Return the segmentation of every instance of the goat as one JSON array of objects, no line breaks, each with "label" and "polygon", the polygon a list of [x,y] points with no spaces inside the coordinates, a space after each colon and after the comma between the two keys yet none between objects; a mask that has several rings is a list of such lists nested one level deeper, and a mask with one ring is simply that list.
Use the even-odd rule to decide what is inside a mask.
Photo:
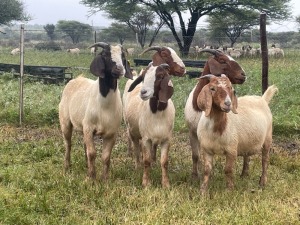
[{"label": "goat", "polygon": [[[151,62],[153,66],[157,66],[165,63],[169,65],[170,75],[179,76],[181,77],[185,75],[186,71],[184,63],[173,49],[169,47],[165,47],[153,46],[146,49],[141,53],[138,55],[142,55],[147,52],[152,51],[156,51],[152,56],[152,62]],[[128,155],[132,155],[132,148],[131,144],[130,135],[128,135]],[[153,158],[155,158],[155,153],[156,151],[154,149],[153,153],[154,153]],[[124,118],[125,123],[126,123],[126,119]],[[156,149],[156,146],[153,148]]]},{"label": "goat", "polygon": [[237,99],[236,95],[231,83],[226,75],[222,74],[220,78],[213,75],[207,75],[200,78],[206,79],[210,82],[203,87],[197,98],[197,105],[203,112],[200,118],[197,129],[197,134],[200,144],[200,148],[203,153],[204,159],[204,176],[200,191],[203,195],[207,191],[209,178],[212,168],[213,156],[216,154],[226,156],[226,162],[224,171],[226,177],[227,189],[234,189],[233,174],[233,169],[237,156],[244,156],[244,163],[242,172],[242,176],[248,175],[249,165],[249,157],[262,151],[262,172],[259,183],[261,186],[265,186],[267,179],[267,170],[269,158],[269,154],[272,142],[272,114],[268,104],[278,90],[274,85],[269,87],[262,96],[244,96]]},{"label": "goat", "polygon": [[163,64],[158,66],[154,66],[151,64],[144,70],[142,74],[133,81],[128,80],[126,84],[123,97],[124,111],[124,115],[128,129],[128,132],[133,143],[134,149],[136,156],[136,166],[139,162],[139,157],[142,149],[143,153],[144,171],[142,185],[145,187],[150,184],[149,177],[149,171],[151,166],[153,146],[161,145],[161,155],[162,183],[162,187],[169,187],[169,182],[167,173],[168,161],[168,153],[170,145],[170,141],[172,134],[175,116],[175,108],[171,99],[170,99],[173,94],[173,85],[170,79],[169,71],[171,67],[167,64]]},{"label": "goat", "polygon": [[[206,79],[199,79],[198,83],[190,93],[186,102],[184,111],[186,123],[189,129],[189,138],[192,151],[192,159],[193,163],[192,176],[194,177],[198,177],[199,157],[199,146],[200,144],[197,137],[197,126],[201,115],[201,111],[197,105],[197,98],[201,90],[208,82]],[[239,64],[231,57],[220,51],[211,49],[205,49],[200,52],[208,52],[214,55],[208,59],[205,65],[203,70],[202,75],[212,74],[217,75],[225,74],[229,77],[230,81],[234,84],[240,84],[244,83],[246,79],[245,72]]]},{"label": "goat", "polygon": [[80,49],[76,48],[72,48],[74,49],[67,49],[67,52],[70,52],[71,54],[75,54],[79,55],[80,51]]},{"label": "goat", "polygon": [[83,132],[84,141],[88,166],[88,178],[96,179],[95,163],[96,151],[93,139],[94,135],[99,135],[103,139],[102,162],[103,164],[102,179],[106,180],[108,176],[108,172],[110,164],[110,155],[116,139],[117,131],[120,126],[122,118],[122,102],[117,80],[122,76],[132,79],[132,75],[127,61],[125,57],[125,52],[120,44],[115,46],[102,42],[98,42],[90,47],[95,47],[95,46],[103,48],[102,52],[97,55],[93,60],[90,66],[90,70],[93,75],[98,76],[98,80],[92,80],[81,76],[68,82],[63,91],[59,107],[59,118],[65,146],[65,170],[69,170],[70,164],[71,138],[73,129],[78,130]]},{"label": "goat", "polygon": [[12,50],[10,54],[13,55],[21,54],[20,53],[20,49],[18,48],[16,48]]}]

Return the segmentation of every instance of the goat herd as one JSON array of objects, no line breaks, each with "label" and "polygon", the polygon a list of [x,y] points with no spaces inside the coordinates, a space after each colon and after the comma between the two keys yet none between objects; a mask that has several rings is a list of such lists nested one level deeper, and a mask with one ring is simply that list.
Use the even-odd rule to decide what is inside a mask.
[{"label": "goat herd", "polygon": [[[172,76],[185,76],[185,65],[173,49],[166,47],[151,47],[142,52],[155,51],[152,57],[152,62],[135,77],[125,57],[125,50],[119,45],[114,46],[103,42],[94,43],[90,48],[99,47],[103,50],[94,58],[90,66],[91,73],[99,78],[95,81],[81,76],[71,81],[65,86],[59,106],[59,118],[65,146],[65,158],[64,162],[65,170],[69,170],[70,164],[71,139],[73,129],[83,132],[88,172],[88,177],[93,180],[97,177],[95,165],[96,151],[93,136],[100,135],[103,141],[103,147],[101,156],[103,165],[101,178],[105,181],[108,177],[111,152],[116,140],[117,131],[121,124],[122,116],[126,125],[128,137],[128,151],[134,152],[136,167],[143,165],[144,169],[142,181],[142,186],[147,187],[151,183],[149,177],[152,162],[156,161],[156,152],[159,144],[161,148],[161,153],[162,187],[169,187],[168,170],[168,155],[175,117],[175,108],[171,99],[173,92]],[[242,176],[247,176],[249,167],[249,157],[254,154],[262,152],[262,173],[259,184],[265,186],[267,179],[267,170],[270,148],[272,141],[272,115],[268,104],[278,89],[274,86],[269,87],[263,96],[247,96],[236,98],[232,84],[243,84],[246,79],[245,72],[234,59],[221,51],[212,49],[205,49],[201,51],[212,54],[206,63],[201,77],[189,96],[185,108],[185,117],[189,130],[189,135],[192,152],[193,167],[192,174],[198,178],[200,163],[200,155],[203,155],[203,181],[200,189],[202,194],[206,193],[212,168],[213,155],[217,154],[226,156],[225,173],[228,190],[233,188],[233,166],[238,155],[244,158]],[[118,80],[122,75],[128,78],[122,100],[118,85]]]}]

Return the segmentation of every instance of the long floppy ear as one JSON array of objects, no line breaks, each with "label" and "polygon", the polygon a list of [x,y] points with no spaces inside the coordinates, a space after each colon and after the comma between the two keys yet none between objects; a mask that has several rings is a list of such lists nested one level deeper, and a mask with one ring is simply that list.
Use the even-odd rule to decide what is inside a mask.
[{"label": "long floppy ear", "polygon": [[161,80],[159,93],[158,94],[159,102],[165,103],[169,102],[168,101],[172,96],[174,92],[173,84],[171,80],[169,75],[167,75]]},{"label": "long floppy ear", "polygon": [[202,90],[198,96],[197,99],[197,104],[199,108],[200,109],[205,112],[205,114],[206,118],[210,114],[212,106],[212,96],[209,89],[208,85],[206,85]]},{"label": "long floppy ear", "polygon": [[236,97],[236,93],[234,90],[233,93],[231,97],[232,103],[232,112],[236,114],[238,114],[237,110],[238,104],[237,95]]},{"label": "long floppy ear", "polygon": [[143,81],[144,77],[145,76],[141,75],[139,76],[135,79],[131,85],[128,90],[128,92],[131,92],[137,85]]},{"label": "long floppy ear", "polygon": [[103,59],[101,55],[97,55],[93,60],[90,66],[90,70],[92,74],[101,78],[104,78],[105,76],[105,64]]}]

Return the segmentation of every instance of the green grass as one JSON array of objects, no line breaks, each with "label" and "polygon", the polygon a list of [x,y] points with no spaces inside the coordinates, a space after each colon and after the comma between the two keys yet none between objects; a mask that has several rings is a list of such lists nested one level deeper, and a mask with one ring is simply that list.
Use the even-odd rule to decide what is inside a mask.
[{"label": "green grass", "polygon": [[[82,135],[76,133],[73,138],[72,165],[70,173],[64,174],[63,169],[64,148],[59,126],[57,109],[63,85],[45,85],[41,83],[26,81],[24,87],[24,103],[25,115],[22,128],[18,126],[19,120],[19,82],[8,73],[0,75],[0,224],[300,224],[300,156],[299,149],[300,101],[299,92],[300,80],[299,76],[300,60],[300,53],[280,59],[270,59],[269,72],[269,83],[278,85],[279,92],[270,104],[274,120],[274,142],[269,166],[268,185],[262,190],[258,185],[261,168],[260,156],[253,157],[250,166],[250,176],[244,180],[239,177],[241,170],[241,159],[238,160],[235,171],[235,191],[226,191],[223,171],[224,157],[216,157],[213,174],[209,188],[209,193],[206,197],[199,194],[200,180],[191,180],[191,154],[186,127],[184,121],[183,110],[188,94],[197,81],[189,78],[173,78],[175,90],[173,98],[176,109],[176,117],[173,142],[171,146],[169,167],[170,189],[162,189],[160,184],[161,174],[159,165],[155,165],[151,172],[152,186],[146,189],[141,188],[142,170],[135,170],[133,160],[127,156],[126,138],[124,125],[121,126],[116,144],[112,152],[110,178],[106,184],[98,181],[93,184],[86,180],[86,166],[84,157]],[[67,66],[88,68],[92,57],[88,54],[81,54],[80,57],[68,55],[64,53],[40,52],[27,50],[25,64]],[[235,85],[238,95],[253,94],[261,95],[261,63],[259,59],[240,59],[239,62],[246,71],[248,79],[244,85]],[[18,63],[18,58],[5,54],[0,54],[0,63]],[[73,68],[72,72],[76,76],[82,73],[93,78],[87,71]],[[101,172],[100,150],[97,159],[97,178]],[[126,80],[120,79],[120,88],[122,91]],[[97,150],[102,148],[100,141],[96,140]]]}]

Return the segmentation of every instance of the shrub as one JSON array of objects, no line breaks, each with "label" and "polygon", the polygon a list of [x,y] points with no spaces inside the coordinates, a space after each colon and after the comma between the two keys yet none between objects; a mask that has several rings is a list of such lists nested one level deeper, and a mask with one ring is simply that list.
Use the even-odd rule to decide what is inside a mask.
[{"label": "shrub", "polygon": [[56,51],[60,51],[61,49],[61,47],[56,43],[52,41],[48,42],[42,42],[35,45],[35,49],[40,50],[45,50]]}]

